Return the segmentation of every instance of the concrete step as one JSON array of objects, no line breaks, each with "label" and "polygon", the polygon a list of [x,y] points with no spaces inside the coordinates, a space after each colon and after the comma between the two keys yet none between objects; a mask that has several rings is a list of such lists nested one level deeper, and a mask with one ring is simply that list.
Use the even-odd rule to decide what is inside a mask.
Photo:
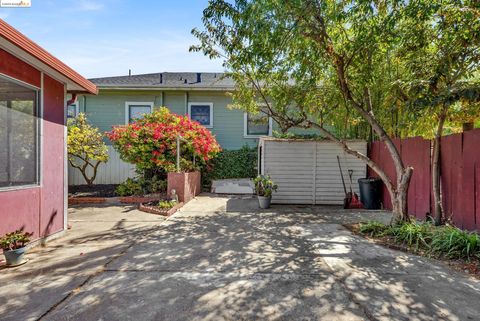
[{"label": "concrete step", "polygon": [[230,179],[216,180],[212,181],[212,185],[211,190],[212,193],[223,194],[254,194],[254,185],[251,179],[245,178],[247,179]]}]

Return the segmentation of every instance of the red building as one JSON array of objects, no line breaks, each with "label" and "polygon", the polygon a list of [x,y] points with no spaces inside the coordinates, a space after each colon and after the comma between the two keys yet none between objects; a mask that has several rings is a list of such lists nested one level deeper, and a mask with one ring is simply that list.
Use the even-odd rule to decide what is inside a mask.
[{"label": "red building", "polygon": [[67,210],[66,133],[66,94],[97,94],[97,87],[6,23],[0,19],[0,235],[19,229],[34,233],[34,239],[44,238],[62,231],[66,228]]}]

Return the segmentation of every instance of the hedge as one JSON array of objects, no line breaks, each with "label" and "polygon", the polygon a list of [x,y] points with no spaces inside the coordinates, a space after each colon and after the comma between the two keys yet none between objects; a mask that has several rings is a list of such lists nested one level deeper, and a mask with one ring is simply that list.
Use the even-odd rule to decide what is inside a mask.
[{"label": "hedge", "polygon": [[217,157],[210,162],[208,171],[207,169],[203,175],[203,185],[209,187],[212,180],[238,178],[253,178],[257,176],[257,149],[246,145],[238,150],[224,150],[219,153]]}]

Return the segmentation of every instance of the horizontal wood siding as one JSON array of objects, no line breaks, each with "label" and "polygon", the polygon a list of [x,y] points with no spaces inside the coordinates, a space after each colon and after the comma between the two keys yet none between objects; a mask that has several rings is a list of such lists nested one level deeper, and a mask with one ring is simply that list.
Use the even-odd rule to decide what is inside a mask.
[{"label": "horizontal wood siding", "polygon": [[[345,182],[348,191],[350,191],[350,182],[348,170],[353,170],[352,181],[351,185],[354,192],[359,193],[358,178],[366,178],[366,164],[353,156],[346,154],[342,149],[332,142],[317,142],[316,186],[316,204],[325,204],[338,205],[343,204],[343,200],[345,195],[337,159],[337,154],[340,158],[340,161]],[[366,155],[367,151],[367,146],[366,142],[354,141],[348,143],[348,146]]]},{"label": "horizontal wood siding", "polygon": [[[101,164],[98,169],[97,176],[94,184],[119,184],[125,181],[127,178],[135,176],[135,167],[121,160],[119,155],[112,146],[108,146],[109,161],[105,164]],[[85,185],[86,183],[82,175],[79,170],[69,166],[68,171],[68,179],[69,185]]]},{"label": "horizontal wood siding", "polygon": [[[214,126],[210,130],[216,137],[223,149],[234,150],[239,149],[245,145],[256,146],[259,139],[251,138],[244,138],[244,118],[242,110],[234,109],[230,109],[229,106],[232,102],[231,97],[225,92],[195,92],[173,91],[164,91],[162,97],[162,91],[113,91],[101,90],[98,96],[83,96],[79,98],[79,111],[86,113],[88,121],[102,132],[106,132],[111,130],[112,126],[125,124],[125,102],[129,101],[140,102],[154,102],[154,108],[158,108],[164,106],[168,108],[174,113],[181,115],[185,115],[187,111],[187,106],[188,102],[204,102],[213,103]],[[106,144],[111,144],[111,142],[105,139]]]},{"label": "horizontal wood siding", "polygon": [[312,189],[314,183],[313,176],[314,152],[315,142],[271,141],[266,140],[264,144],[264,172],[268,175],[278,184],[278,190],[273,196],[272,200],[274,203],[293,204],[310,204],[314,203]]},{"label": "horizontal wood siding", "polygon": [[[283,204],[320,204],[341,205],[345,196],[336,156],[340,156],[343,174],[349,191],[350,185],[348,170],[353,170],[352,185],[353,190],[358,193],[358,185],[357,180],[366,176],[366,165],[355,157],[345,154],[341,148],[331,142],[325,141],[293,141],[289,140],[279,141],[266,139],[261,142],[263,156],[261,161],[263,174],[269,174],[279,187],[277,193],[274,193],[272,202]],[[366,155],[367,149],[367,142],[357,141],[347,143],[350,147]]]},{"label": "horizontal wood siding", "polygon": [[232,98],[226,94],[228,93],[208,92],[191,92],[188,96],[188,102],[198,102],[213,103],[213,126],[210,130],[215,136],[218,142],[222,147],[223,149],[234,150],[240,149],[244,145],[256,146],[259,139],[251,138],[244,138],[244,112],[241,110],[228,108],[231,103],[232,105]]}]

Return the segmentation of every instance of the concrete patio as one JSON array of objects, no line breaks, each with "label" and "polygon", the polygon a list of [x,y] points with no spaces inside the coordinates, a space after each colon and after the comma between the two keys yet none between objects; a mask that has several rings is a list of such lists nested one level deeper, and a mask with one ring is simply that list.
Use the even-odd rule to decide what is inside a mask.
[{"label": "concrete patio", "polygon": [[341,224],[374,218],[389,221],[388,212],[354,212],[328,207],[278,206],[262,211],[258,210],[255,199],[219,197],[201,195],[168,220],[122,207],[76,208],[69,213],[73,228],[66,237],[34,251],[28,264],[15,270],[2,270],[0,277],[0,320],[184,320],[475,320],[480,314],[480,282],[455,272],[438,262],[381,247],[351,234]]}]

